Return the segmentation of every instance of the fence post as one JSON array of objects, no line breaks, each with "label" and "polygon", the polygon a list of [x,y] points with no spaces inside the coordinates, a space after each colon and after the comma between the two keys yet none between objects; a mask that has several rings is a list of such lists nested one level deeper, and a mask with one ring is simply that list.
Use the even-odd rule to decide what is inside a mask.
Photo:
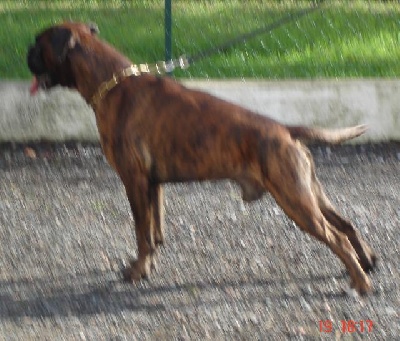
[{"label": "fence post", "polygon": [[172,0],[165,0],[165,60],[169,62],[172,58],[172,13],[171,4]]}]

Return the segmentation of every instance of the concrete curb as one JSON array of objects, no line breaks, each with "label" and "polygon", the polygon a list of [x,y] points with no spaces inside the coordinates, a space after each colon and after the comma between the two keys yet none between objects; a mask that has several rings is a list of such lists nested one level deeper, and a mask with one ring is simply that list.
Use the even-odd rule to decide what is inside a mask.
[{"label": "concrete curb", "polygon": [[[356,79],[358,80],[307,80],[281,81],[231,80],[227,81],[187,80],[183,82],[186,86],[206,91],[217,96],[239,104],[262,114],[267,115],[284,123],[309,125],[334,128],[359,124],[368,124],[370,128],[368,133],[354,142],[400,140],[400,80]],[[91,109],[76,92],[58,88],[46,93],[42,92],[32,98],[29,94],[29,82],[3,81],[0,85],[0,142],[22,142],[43,140],[56,141],[76,140],[81,141],[99,141],[94,115]]]}]

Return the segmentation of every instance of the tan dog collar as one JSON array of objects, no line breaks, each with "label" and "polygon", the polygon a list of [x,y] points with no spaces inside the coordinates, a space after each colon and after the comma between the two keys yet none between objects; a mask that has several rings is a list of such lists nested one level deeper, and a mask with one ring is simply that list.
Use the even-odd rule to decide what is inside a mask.
[{"label": "tan dog collar", "polygon": [[118,72],[114,73],[111,79],[102,83],[99,87],[97,91],[93,96],[91,101],[92,107],[95,107],[105,96],[108,92],[121,82],[128,77],[133,76],[137,76],[141,75],[142,71],[136,65],[132,65]]},{"label": "tan dog collar", "polygon": [[156,63],[152,65],[146,64],[139,64],[139,66],[133,64],[126,68],[118,72],[114,73],[111,79],[102,83],[99,87],[97,91],[93,96],[91,102],[92,107],[94,107],[105,97],[108,92],[125,79],[132,76],[139,76],[144,73],[148,73],[160,75],[171,72],[177,67],[180,67],[181,69],[185,69],[189,67],[189,62],[187,58],[183,55],[176,60],[171,60],[168,62],[163,61]]}]

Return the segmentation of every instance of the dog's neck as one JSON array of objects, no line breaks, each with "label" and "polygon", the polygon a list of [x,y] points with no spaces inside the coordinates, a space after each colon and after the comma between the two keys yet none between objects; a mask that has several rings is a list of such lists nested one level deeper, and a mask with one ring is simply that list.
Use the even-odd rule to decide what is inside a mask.
[{"label": "dog's neck", "polygon": [[[112,79],[115,74],[129,67],[132,63],[132,62],[109,45],[98,40],[89,47],[85,47],[83,51],[70,54],[71,62],[71,69],[77,84],[77,90],[86,101],[88,104],[92,104],[93,96],[97,93],[100,86],[104,83]],[[81,63],[75,62],[80,58],[85,59],[86,63]]]},{"label": "dog's neck", "polygon": [[112,89],[129,77],[134,76],[136,77],[141,75],[141,69],[136,65],[132,64],[128,67],[113,73],[113,75],[110,79],[106,81],[101,83],[97,90],[92,97],[90,103],[94,109]]}]

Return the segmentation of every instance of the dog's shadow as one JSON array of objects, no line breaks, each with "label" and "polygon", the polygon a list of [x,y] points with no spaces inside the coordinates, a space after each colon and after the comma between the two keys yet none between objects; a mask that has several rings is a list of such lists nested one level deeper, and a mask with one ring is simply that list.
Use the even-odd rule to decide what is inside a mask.
[{"label": "dog's shadow", "polygon": [[[111,272],[98,272],[71,277],[59,278],[55,280],[37,279],[23,279],[15,281],[0,281],[0,320],[17,319],[23,317],[41,318],[93,315],[101,313],[108,314],[117,314],[123,311],[145,311],[149,313],[173,309],[177,310],[189,307],[211,307],[236,301],[252,302],[265,304],[267,299],[273,302],[280,302],[284,299],[288,301],[298,301],[300,296],[312,299],[330,299],[343,297],[343,292],[315,293],[301,290],[301,295],[288,293],[284,289],[288,284],[288,280],[276,279],[251,278],[247,280],[232,280],[188,281],[182,284],[153,284],[151,281],[136,285],[123,283],[118,273]],[[332,279],[332,275],[321,276],[293,279],[296,283],[300,283],[305,286],[309,283],[322,283]],[[345,272],[337,274],[334,278],[341,279],[345,276]]]}]

